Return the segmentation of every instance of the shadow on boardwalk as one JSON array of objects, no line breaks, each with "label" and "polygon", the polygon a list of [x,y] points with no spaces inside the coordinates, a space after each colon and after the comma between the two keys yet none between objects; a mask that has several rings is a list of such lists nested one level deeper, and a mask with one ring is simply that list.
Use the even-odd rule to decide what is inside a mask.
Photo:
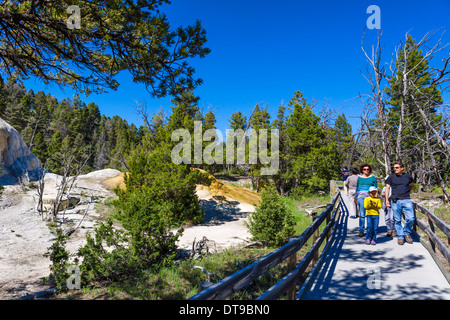
[{"label": "shadow on boardwalk", "polygon": [[[341,215],[339,223],[336,228],[334,240],[322,265],[309,291],[303,299],[308,300],[336,300],[359,299],[366,300],[379,299],[383,300],[400,299],[414,300],[439,299],[450,299],[450,286],[441,274],[426,274],[440,272],[436,267],[430,269],[427,257],[422,253],[426,251],[418,241],[411,245],[398,246],[396,240],[385,236],[386,228],[380,224],[376,246],[364,245],[364,238],[357,237],[358,229],[358,219],[348,219],[348,215]],[[439,280],[435,281],[436,276],[442,276],[444,283]],[[426,279],[431,276],[430,282]]]}]

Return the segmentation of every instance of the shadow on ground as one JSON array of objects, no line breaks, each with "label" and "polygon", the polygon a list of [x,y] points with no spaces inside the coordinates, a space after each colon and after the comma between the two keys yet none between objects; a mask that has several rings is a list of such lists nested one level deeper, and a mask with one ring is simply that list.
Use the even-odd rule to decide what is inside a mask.
[{"label": "shadow on ground", "polygon": [[[352,245],[360,244],[365,239],[357,237],[357,228],[348,229],[348,215],[341,215],[339,224],[336,229],[334,240],[322,265],[315,278],[315,282],[305,296],[304,300],[345,300],[349,299],[362,300],[385,300],[398,299],[413,300],[446,299],[450,293],[450,289],[444,289],[433,285],[426,287],[415,282],[414,278],[406,279],[405,284],[389,283],[386,279],[394,279],[396,274],[422,267],[423,256],[415,254],[408,254],[401,257],[393,256],[391,251],[394,249],[384,246],[368,246],[366,250]],[[378,244],[389,241],[396,240],[385,236],[385,227],[381,227],[379,233]],[[336,272],[337,261],[351,264],[355,266]]]}]

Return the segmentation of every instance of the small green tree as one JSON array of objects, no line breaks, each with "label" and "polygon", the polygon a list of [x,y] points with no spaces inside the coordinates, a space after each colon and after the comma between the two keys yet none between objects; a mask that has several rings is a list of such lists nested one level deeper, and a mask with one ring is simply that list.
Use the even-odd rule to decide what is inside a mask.
[{"label": "small green tree", "polygon": [[58,286],[59,290],[66,284],[67,280],[70,276],[67,272],[67,268],[69,264],[70,253],[66,250],[65,246],[66,242],[66,236],[62,232],[62,231],[59,227],[57,230],[57,237],[55,241],[48,249],[44,256],[49,258],[52,264],[50,266],[50,273],[49,277],[45,278],[43,282]]},{"label": "small green tree", "polygon": [[114,280],[124,275],[129,274],[135,265],[135,260],[133,259],[129,249],[129,236],[125,230],[118,228],[114,228],[112,220],[109,219],[105,222],[101,222],[95,227],[93,235],[87,233],[86,244],[80,248],[77,255],[82,258],[82,263],[80,267],[82,283],[86,284],[94,280]]},{"label": "small green tree", "polygon": [[275,245],[275,246],[279,246],[287,242],[288,238],[293,235],[295,222],[292,214],[288,209],[283,201],[282,197],[278,193],[273,185],[269,184],[261,193],[261,202],[254,213],[249,217],[249,221],[247,225],[249,231],[253,236],[253,240],[266,240]]},{"label": "small green tree", "polygon": [[288,104],[292,111],[287,120],[286,128],[286,132],[288,140],[288,150],[282,150],[287,153],[282,156],[287,165],[283,169],[283,178],[287,179],[286,186],[291,188],[291,195],[300,196],[313,193],[318,190],[326,190],[329,184],[329,180],[333,179],[336,175],[342,162],[341,157],[336,151],[337,147],[335,141],[330,141],[330,128],[323,128],[320,124],[320,117],[314,114],[312,107],[308,104],[306,99],[300,91],[296,91]]}]

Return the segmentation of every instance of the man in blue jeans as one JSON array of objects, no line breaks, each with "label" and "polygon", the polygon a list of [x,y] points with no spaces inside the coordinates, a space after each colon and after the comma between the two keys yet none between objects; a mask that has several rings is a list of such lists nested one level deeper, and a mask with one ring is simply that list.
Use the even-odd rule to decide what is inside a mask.
[{"label": "man in blue jeans", "polygon": [[[413,204],[410,198],[410,193],[414,185],[413,178],[408,174],[403,172],[404,168],[403,163],[396,161],[393,168],[395,173],[389,176],[386,180],[386,194],[389,194],[391,188],[392,188],[391,199],[391,204],[386,197],[386,207],[390,207],[392,203],[392,207],[394,218],[394,223],[397,235],[397,240],[399,245],[403,245],[405,240],[412,245],[411,231],[415,220]],[[402,210],[404,214],[406,222],[402,228],[401,219]]]}]

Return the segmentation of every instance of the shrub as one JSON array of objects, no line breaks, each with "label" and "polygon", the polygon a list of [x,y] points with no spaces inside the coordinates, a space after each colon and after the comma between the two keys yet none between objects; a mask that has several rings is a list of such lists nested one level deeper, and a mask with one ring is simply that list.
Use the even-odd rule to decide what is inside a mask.
[{"label": "shrub", "polygon": [[268,185],[262,192],[260,206],[257,207],[255,212],[249,217],[249,221],[247,225],[254,240],[266,240],[272,243],[276,246],[279,246],[287,242],[288,238],[294,234],[294,226],[295,224],[294,217],[286,205],[282,198],[277,192],[273,185]]},{"label": "shrub", "polygon": [[70,253],[65,249],[66,237],[60,228],[55,231],[57,231],[57,237],[55,241],[48,249],[44,256],[49,258],[51,262],[50,269],[50,273],[49,277],[45,278],[44,282],[52,285],[56,285],[60,289],[66,284],[67,280],[70,276],[67,272],[68,262],[70,257]]},{"label": "shrub", "polygon": [[78,256],[84,258],[80,268],[83,284],[88,283],[93,280],[112,280],[121,275],[128,273],[131,269],[134,263],[131,255],[128,249],[129,240],[125,231],[121,229],[115,229],[111,219],[106,222],[101,222],[94,230],[94,235],[87,234],[86,239],[86,243],[78,252]]}]

